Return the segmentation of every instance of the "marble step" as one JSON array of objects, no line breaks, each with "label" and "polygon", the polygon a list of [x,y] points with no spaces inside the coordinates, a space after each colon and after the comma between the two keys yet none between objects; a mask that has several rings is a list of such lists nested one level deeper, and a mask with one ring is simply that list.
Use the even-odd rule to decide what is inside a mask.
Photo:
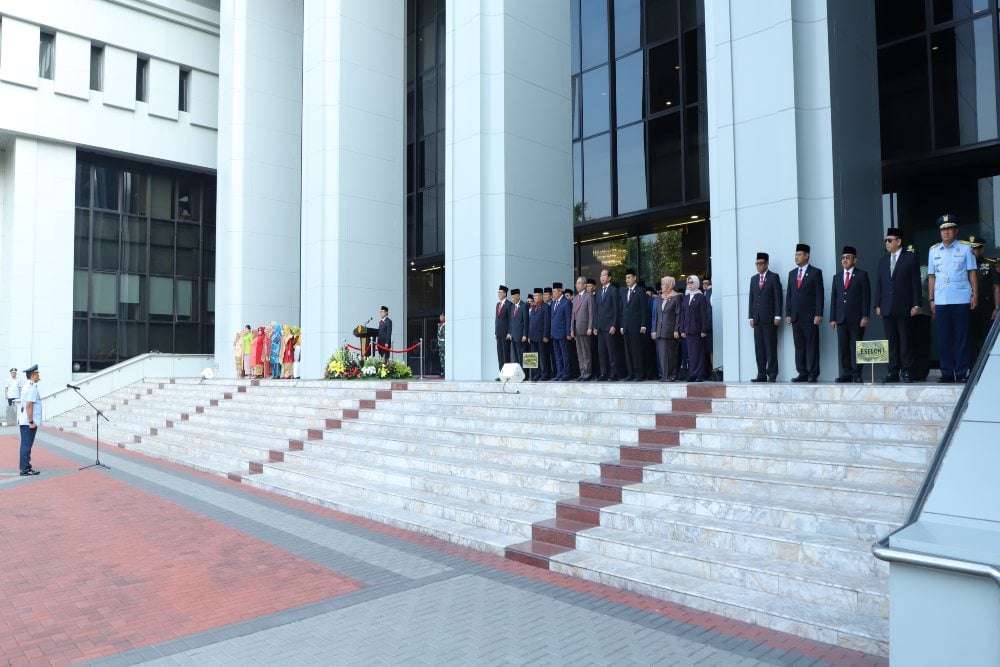
[{"label": "marble step", "polygon": [[739,450],[706,450],[682,447],[664,449],[662,463],[649,466],[648,470],[667,470],[676,466],[709,470],[721,470],[738,473],[759,473],[853,483],[915,488],[923,481],[927,466],[903,465],[893,462],[862,462],[846,457],[827,457],[804,455],[770,454],[750,453]]},{"label": "marble step", "polygon": [[790,402],[759,398],[740,399],[728,397],[724,399],[711,399],[711,414],[748,415],[761,418],[790,417],[804,417],[835,420],[913,422],[948,422],[954,409],[954,402],[862,402],[823,400]]},{"label": "marble step", "polygon": [[308,439],[308,430],[282,427],[283,431],[273,432],[265,432],[259,429],[254,424],[252,434],[248,434],[246,429],[237,430],[216,428],[211,425],[194,420],[183,422],[176,422],[172,428],[168,429],[158,430],[157,434],[169,432],[176,438],[188,438],[192,444],[199,442],[216,443],[226,446],[239,446],[245,443],[251,443],[253,447],[268,450],[284,451],[288,449],[290,440],[303,440]]},{"label": "marble step", "polygon": [[396,428],[422,427],[426,428],[515,435],[530,435],[579,439],[592,439],[630,443],[635,443],[638,438],[638,428],[632,427],[574,424],[527,422],[516,420],[507,415],[497,419],[467,418],[460,414],[445,416],[419,414],[394,413],[383,410],[363,411],[358,420],[368,424],[390,425]]},{"label": "marble step", "polygon": [[[556,409],[539,409],[528,405],[517,409],[517,420],[524,423],[553,425],[559,424],[635,428],[655,428],[656,421],[654,413],[645,414],[633,411],[619,411],[605,410],[597,404],[586,410]],[[462,419],[505,422],[509,418],[505,413],[499,412],[497,406],[486,404],[478,405],[472,404],[412,401],[398,401],[394,400],[377,401],[376,408],[380,412],[404,415],[417,415],[451,417],[459,415]]]},{"label": "marble step", "polygon": [[888,580],[869,575],[840,572],[833,578],[826,568],[789,561],[777,561],[766,556],[717,549],[705,544],[695,544],[671,540],[664,537],[641,534],[602,526],[577,533],[576,550],[630,563],[687,575],[713,583],[722,583],[742,588],[750,592],[761,592],[784,598],[872,616],[888,617]]},{"label": "marble step", "polygon": [[420,441],[459,444],[471,447],[488,446],[514,450],[524,450],[548,453],[577,453],[588,458],[599,456],[605,459],[615,458],[623,441],[614,441],[602,438],[573,437],[556,434],[514,434],[503,432],[472,432],[455,428],[429,427],[412,425],[402,429],[391,423],[376,423],[354,420],[344,420],[339,430],[327,430],[322,438],[333,443],[346,434],[359,437],[392,439],[397,438]]},{"label": "marble step", "polygon": [[932,402],[956,404],[963,387],[922,383],[917,383],[906,385],[875,385],[822,383],[813,385],[786,383],[763,384],[747,383],[726,383],[726,397],[730,399],[773,400],[791,402],[802,400],[827,401],[846,401],[860,404],[885,402],[918,404]]},{"label": "marble step", "polygon": [[777,433],[762,434],[700,429],[696,430],[681,430],[678,439],[681,448],[702,451],[713,450],[750,452],[761,455],[774,454],[792,456],[844,457],[861,462],[894,462],[902,465],[925,466],[932,460],[938,441],[871,441],[859,438],[843,438],[832,439],[819,436],[807,437]]},{"label": "marble step", "polygon": [[338,412],[328,413],[330,417],[315,417],[311,418],[288,415],[279,416],[273,415],[263,415],[242,411],[220,411],[216,407],[199,414],[191,415],[187,421],[200,428],[212,429],[222,432],[245,433],[248,429],[252,430],[253,437],[264,435],[288,440],[303,440],[321,437],[329,419],[336,424],[342,414]]},{"label": "marble step", "polygon": [[858,483],[841,480],[826,480],[784,475],[704,469],[698,467],[673,465],[668,467],[660,466],[651,466],[644,471],[643,480],[648,485],[675,490],[685,489],[706,490],[727,494],[752,496],[762,501],[786,502],[807,498],[813,502],[848,510],[866,512],[872,509],[903,514],[910,508],[914,494],[914,489],[901,489],[896,486]]},{"label": "marble step", "polygon": [[[696,415],[696,428],[717,431],[724,431],[747,434],[765,434],[819,436],[835,440],[840,438],[865,439],[876,441],[922,441],[935,442],[939,440],[948,425],[944,422],[903,423],[851,421],[815,418],[760,418],[748,415],[722,415],[713,413]],[[657,418],[661,423],[669,421],[669,415],[661,415]]]},{"label": "marble step", "polygon": [[325,487],[302,483],[297,480],[280,478],[266,473],[244,477],[241,482],[250,486],[395,527],[430,536],[466,547],[500,556],[504,554],[506,547],[521,540],[519,537],[417,511],[392,506],[358,497],[329,493]]},{"label": "marble step", "polygon": [[[366,483],[350,475],[317,470],[308,463],[287,463],[263,465],[263,474],[248,477],[250,483],[307,488],[324,498],[341,500],[347,497],[363,499],[371,503],[378,503],[387,508],[400,508],[425,514],[430,517],[440,518],[506,535],[517,537],[519,542],[531,534],[531,524],[550,516],[554,511],[554,502],[541,504],[538,512],[494,505],[491,501],[469,497],[444,496],[424,488]],[[504,494],[500,489],[490,489],[479,498]]]},{"label": "marble step", "polygon": [[127,448],[144,454],[151,457],[184,465],[200,471],[225,476],[231,473],[243,475],[249,474],[249,461],[259,461],[268,455],[266,448],[247,446],[237,448],[211,447],[204,443],[200,446],[176,437],[172,434],[166,433],[160,435],[143,437],[140,442],[127,444]]},{"label": "marble step", "polygon": [[791,529],[808,533],[874,542],[884,537],[901,525],[906,513],[875,508],[862,511],[854,510],[819,502],[807,495],[779,501],[754,495],[690,488],[670,488],[656,482],[628,485],[622,489],[622,504],[653,510],[663,510],[695,516],[725,519],[773,528]]},{"label": "marble step", "polygon": [[550,569],[558,572],[750,623],[832,644],[879,655],[887,655],[888,627],[886,620],[878,616],[835,608],[822,604],[813,604],[722,582],[714,582],[672,571],[624,561],[596,554],[574,550],[551,557]]},{"label": "marble step", "polygon": [[610,412],[621,411],[644,413],[666,412],[671,410],[671,397],[652,398],[576,396],[570,395],[542,395],[532,396],[526,400],[524,396],[518,395],[476,392],[464,392],[407,391],[393,393],[392,402],[407,403],[441,403],[459,405],[491,406],[495,409],[517,410],[550,410],[554,409]]},{"label": "marble step", "polygon": [[807,530],[770,526],[748,521],[734,520],[701,514],[691,514],[663,509],[621,504],[603,508],[600,515],[601,526],[647,536],[706,546],[720,551],[762,556],[779,563],[785,561],[799,563],[834,571],[884,578],[888,576],[888,565],[872,557],[870,540],[823,534]]},{"label": "marble step", "polygon": [[581,445],[580,449],[571,452],[557,451],[548,451],[541,447],[516,449],[489,445],[474,445],[467,442],[452,442],[422,437],[411,430],[393,437],[378,436],[372,437],[342,431],[325,431],[323,439],[304,442],[304,452],[334,452],[343,456],[360,456],[360,452],[391,453],[423,458],[436,459],[440,458],[514,466],[534,470],[545,470],[562,474],[576,474],[583,478],[600,475],[600,462],[617,455],[619,449],[613,446]]}]

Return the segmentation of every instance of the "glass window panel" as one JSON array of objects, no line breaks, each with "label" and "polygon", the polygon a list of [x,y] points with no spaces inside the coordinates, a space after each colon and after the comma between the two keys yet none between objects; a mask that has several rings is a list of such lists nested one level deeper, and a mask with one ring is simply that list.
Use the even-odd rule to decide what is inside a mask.
[{"label": "glass window panel", "polygon": [[88,320],[84,319],[74,319],[73,324],[73,341],[72,346],[73,372],[85,372],[88,368],[87,364],[88,350]]},{"label": "glass window panel", "polygon": [[[203,302],[205,308],[204,313],[215,315],[215,282],[211,280],[205,280],[204,285],[205,294]],[[211,318],[206,321],[213,321],[214,318]]]},{"label": "glass window panel", "polygon": [[147,269],[147,220],[143,218],[131,217],[126,217],[122,230],[122,270],[135,273],[145,273]]},{"label": "glass window panel", "polygon": [[684,86],[685,98],[684,103],[688,105],[706,101],[706,78],[704,40],[704,29],[700,28],[685,32],[682,39],[682,47],[684,51]]},{"label": "glass window panel", "polygon": [[407,92],[406,112],[407,122],[407,143],[411,145],[414,140],[415,129],[416,121],[415,92],[411,85]]},{"label": "glass window panel", "polygon": [[575,142],[573,145],[573,168],[574,190],[573,196],[574,208],[574,222],[577,223],[584,221],[582,206],[583,198],[583,181],[582,158],[582,142]]},{"label": "glass window panel", "polygon": [[166,176],[158,174],[151,175],[151,208],[150,215],[155,218],[159,218],[168,219],[173,217],[172,212],[171,205],[173,186],[172,179]]},{"label": "glass window panel", "polygon": [[91,313],[95,316],[104,316],[115,317],[117,313],[117,275],[110,273],[91,273]]},{"label": "glass window panel", "polygon": [[92,361],[104,362],[101,367],[114,363],[118,358],[118,323],[114,321],[103,321],[91,320],[89,336],[89,356]]},{"label": "glass window panel", "polygon": [[640,51],[616,62],[616,123],[620,127],[642,119],[644,107],[644,94],[643,67],[644,53]]},{"label": "glass window panel", "polygon": [[418,47],[419,65],[421,71],[427,71],[436,65],[437,57],[436,53],[437,47],[437,25],[435,21],[432,21],[419,28],[419,40]]},{"label": "glass window panel", "polygon": [[196,282],[193,280],[177,279],[176,284],[177,321],[186,321],[195,320],[197,312],[196,289]]},{"label": "glass window panel", "polygon": [[133,320],[146,320],[148,313],[146,307],[145,291],[146,277],[135,274],[121,274],[119,289],[119,318]]},{"label": "glass window panel", "polygon": [[149,252],[151,273],[174,274],[174,222],[153,220],[150,224],[150,245]]},{"label": "glass window panel", "polygon": [[54,47],[55,35],[43,32],[40,33],[39,52],[39,77],[46,79],[53,79],[54,75]]},{"label": "glass window panel", "polygon": [[199,352],[200,344],[198,326],[190,324],[180,324],[175,327],[175,340],[173,352],[177,354],[193,354]]},{"label": "glass window panel", "polygon": [[926,40],[922,37],[881,49],[878,56],[879,82],[879,108],[883,159],[922,153],[930,149],[931,134],[926,46]]},{"label": "glass window panel", "polygon": [[119,251],[120,235],[120,218],[119,214],[95,213],[94,218],[91,249],[91,255],[92,269],[118,270],[120,265]]},{"label": "glass window panel", "polygon": [[581,76],[574,76],[571,81],[572,93],[571,91],[572,114],[572,138],[580,138],[581,126],[581,122],[580,118],[582,106],[582,99]]},{"label": "glass window panel", "polygon": [[200,189],[199,185],[186,180],[180,180],[177,184],[177,203],[176,214],[178,219],[183,220],[196,220],[200,219]]},{"label": "glass window panel", "polygon": [[420,200],[422,204],[420,244],[419,255],[426,255],[434,254],[440,251],[439,242],[439,229],[438,210],[436,198],[437,188],[430,188],[422,193]]},{"label": "glass window panel", "polygon": [[75,215],[74,232],[74,266],[86,268],[89,266],[90,222],[90,210],[78,210]]},{"label": "glass window panel", "polygon": [[120,210],[119,196],[121,175],[120,170],[113,168],[98,165],[95,169],[95,182],[93,207],[111,210]]},{"label": "glass window panel", "polygon": [[889,42],[915,34],[925,29],[924,2],[912,0],[876,0],[875,4],[876,16],[876,28],[877,42],[881,44]]},{"label": "glass window panel", "polygon": [[202,277],[215,277],[215,259],[216,249],[215,228],[203,227],[202,238]]},{"label": "glass window panel", "polygon": [[609,97],[608,66],[603,66],[583,74],[583,112],[582,116],[583,126],[583,135],[588,136],[605,131],[609,128]]},{"label": "glass window panel", "polygon": [[421,79],[421,97],[420,136],[429,134],[437,130],[437,75],[435,70],[431,70],[423,75]]},{"label": "glass window panel", "polygon": [[647,208],[646,178],[646,164],[644,124],[640,123],[618,130],[617,137],[617,181],[618,213],[622,214]]},{"label": "glass window panel", "polygon": [[936,148],[970,144],[997,138],[997,120],[993,25],[993,18],[982,18],[931,35],[931,52],[933,71],[934,130]]},{"label": "glass window panel", "polygon": [[650,157],[649,164],[650,175],[649,192],[650,203],[653,207],[678,203],[682,201],[681,174],[681,139],[680,114],[674,113],[649,120],[648,124]]},{"label": "glass window panel", "polygon": [[641,47],[641,0],[614,0],[615,34],[615,53],[616,57],[629,53]]},{"label": "glass window panel", "polygon": [[580,43],[580,0],[570,0],[571,16],[571,72],[575,74],[580,72],[581,68]]},{"label": "glass window panel", "polygon": [[[443,9],[438,13],[437,20],[437,65],[442,67],[445,63],[445,45],[446,25],[444,11]],[[442,91],[444,88],[442,85]]]},{"label": "glass window panel", "polygon": [[581,21],[582,69],[586,70],[608,61],[608,39],[609,35],[608,26],[607,0],[581,0]]},{"label": "glass window panel", "polygon": [[437,176],[437,146],[438,136],[434,135],[418,142],[418,158],[420,162],[418,169],[418,188],[435,185]]},{"label": "glass window panel", "polygon": [[74,271],[73,305],[74,315],[81,316],[86,316],[88,312],[89,278],[89,271],[78,269]]},{"label": "glass window panel", "polygon": [[140,58],[137,59],[136,70],[136,93],[135,100],[142,102],[147,102],[147,85],[148,59]]},{"label": "glass window panel", "polygon": [[147,325],[143,322],[125,322],[121,324],[122,336],[121,358],[128,358],[143,354],[149,351],[147,333]]},{"label": "glass window panel", "polygon": [[703,106],[689,108],[685,112],[685,136],[684,140],[685,160],[685,196],[688,201],[708,197],[708,157],[707,134],[707,117]]},{"label": "glass window panel", "polygon": [[[407,54],[407,83],[410,84],[414,81],[416,70],[416,47],[417,41],[415,37],[415,33],[410,32],[407,36]],[[406,3],[411,5],[413,3]],[[413,24],[407,24],[411,26]]]},{"label": "glass window panel", "polygon": [[989,0],[933,0],[933,14],[934,22],[938,24],[961,19],[980,13],[989,11]]},{"label": "glass window panel", "polygon": [[678,40],[675,39],[649,50],[650,114],[654,114],[676,108],[680,105],[680,66],[678,48]]},{"label": "glass window panel", "polygon": [[[445,184],[445,132],[442,130],[437,133],[437,184]],[[439,218],[442,220],[442,225],[444,220],[443,215]]]},{"label": "glass window panel", "polygon": [[103,91],[103,62],[104,48],[101,46],[91,46],[90,71],[90,89],[96,91]]},{"label": "glass window panel", "polygon": [[199,229],[197,225],[178,223],[177,228],[176,242],[177,246],[176,261],[176,274],[187,276],[198,276],[200,272],[199,259],[200,255],[199,248]]},{"label": "glass window panel", "polygon": [[681,16],[682,30],[690,30],[695,28],[704,26],[704,0],[681,0]]},{"label": "glass window panel", "polygon": [[153,352],[172,353],[174,348],[173,339],[173,324],[150,323],[148,327],[148,337],[149,351]]},{"label": "glass window panel", "polygon": [[131,214],[142,215],[146,215],[147,205],[147,177],[137,172],[127,171],[123,174],[127,201],[126,212]]},{"label": "glass window panel", "polygon": [[611,201],[611,171],[610,134],[604,134],[583,142],[584,178],[584,197],[583,214],[585,220],[597,219],[610,216],[612,212]]},{"label": "glass window panel", "polygon": [[678,35],[678,0],[646,0],[646,13],[645,17],[646,39],[646,44],[653,44],[668,39],[675,39]]},{"label": "glass window panel", "polygon": [[75,205],[81,207],[89,207],[91,203],[90,191],[91,187],[91,164],[84,162],[78,162],[76,166],[76,190]]},{"label": "glass window panel", "polygon": [[174,311],[174,304],[173,279],[171,278],[156,276],[149,277],[149,313],[151,319],[173,319]]},{"label": "glass window panel", "polygon": [[659,279],[665,276],[670,276],[678,279],[683,271],[682,265],[684,260],[682,241],[683,233],[682,229],[672,229],[639,237],[640,253],[639,271],[647,278],[647,284],[658,285]]}]

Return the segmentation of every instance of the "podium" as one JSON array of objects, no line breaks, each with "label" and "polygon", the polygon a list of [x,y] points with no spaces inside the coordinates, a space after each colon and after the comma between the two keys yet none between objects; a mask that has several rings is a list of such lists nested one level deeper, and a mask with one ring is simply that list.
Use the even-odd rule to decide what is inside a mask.
[{"label": "podium", "polygon": [[359,324],[353,329],[353,334],[359,339],[362,352],[362,357],[366,358],[374,355],[376,351],[374,346],[378,336],[378,328],[367,327],[363,324]]}]

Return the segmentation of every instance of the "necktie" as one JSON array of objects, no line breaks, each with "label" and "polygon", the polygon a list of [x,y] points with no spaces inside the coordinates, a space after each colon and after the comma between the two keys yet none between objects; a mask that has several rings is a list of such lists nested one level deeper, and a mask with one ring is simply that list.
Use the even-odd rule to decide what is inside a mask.
[{"label": "necktie", "polygon": [[891,256],[890,263],[890,276],[894,275],[894,270],[897,258],[897,256],[894,252]]},{"label": "necktie", "polygon": [[497,316],[499,317],[501,313],[502,306],[502,302],[500,303],[498,303],[497,310]]},{"label": "necktie", "polygon": [[514,307],[513,317],[514,316],[516,318],[518,310],[519,304],[515,304]]},{"label": "necktie", "polygon": [[798,272],[797,281],[797,288],[800,288],[801,286],[803,275],[803,269],[799,268]]},{"label": "necktie", "polygon": [[846,292],[847,288],[848,289],[851,277],[851,272],[845,272],[844,287]]},{"label": "necktie", "polygon": [[630,302],[630,297],[631,299],[633,289],[631,288],[630,288],[627,295],[627,302]]},{"label": "necktie", "polygon": [[763,289],[764,285],[765,277],[764,279],[764,274],[759,274],[759,289]]}]

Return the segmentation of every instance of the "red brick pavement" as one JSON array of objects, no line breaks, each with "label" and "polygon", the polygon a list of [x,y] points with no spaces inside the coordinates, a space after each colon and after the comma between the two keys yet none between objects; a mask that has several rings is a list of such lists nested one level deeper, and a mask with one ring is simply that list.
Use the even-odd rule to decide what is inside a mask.
[{"label": "red brick pavement", "polygon": [[[39,477],[0,487],[0,563],[0,662],[12,665],[44,663],[58,665],[114,654],[341,595],[358,589],[362,585],[331,570],[305,560],[96,471],[74,472],[78,466],[36,444],[32,463],[43,472]],[[0,437],[0,452],[6,457],[16,449],[16,438]],[[74,470],[70,475],[52,475],[59,470]]]}]

